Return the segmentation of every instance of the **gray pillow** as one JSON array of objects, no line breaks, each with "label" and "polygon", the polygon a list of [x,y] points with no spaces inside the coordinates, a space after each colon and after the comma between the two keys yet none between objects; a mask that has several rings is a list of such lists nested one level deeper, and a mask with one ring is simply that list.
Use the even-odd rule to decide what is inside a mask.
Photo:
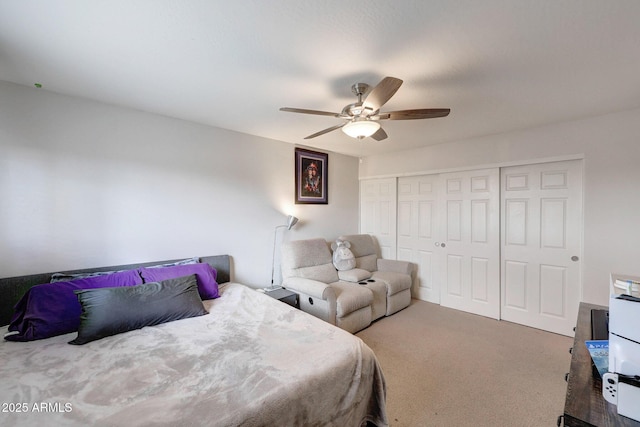
[{"label": "gray pillow", "polygon": [[51,276],[50,283],[54,283],[58,282],[89,278],[108,275],[129,270],[115,270],[113,271],[103,271],[87,273],[53,273]]},{"label": "gray pillow", "polygon": [[200,263],[200,258],[198,257],[194,257],[192,258],[186,259],[174,262],[163,264],[149,266],[145,268],[162,268],[175,266],[184,265],[188,265]]},{"label": "gray pillow", "polygon": [[[112,274],[117,272],[128,271],[126,270],[119,270],[115,271],[103,271],[84,273],[53,273],[51,276],[50,283],[53,283],[63,281],[67,281],[81,279]],[[200,257],[194,257],[185,259],[169,263],[154,265],[146,268],[159,268],[175,266],[182,265],[186,265],[195,264],[200,262]]]},{"label": "gray pillow", "polygon": [[191,275],[183,277],[156,282],[151,282],[135,286],[106,288],[84,289],[75,291],[82,308],[77,338],[68,343],[79,345],[110,336],[129,331],[176,320],[209,314],[204,307],[198,292],[196,276]]}]

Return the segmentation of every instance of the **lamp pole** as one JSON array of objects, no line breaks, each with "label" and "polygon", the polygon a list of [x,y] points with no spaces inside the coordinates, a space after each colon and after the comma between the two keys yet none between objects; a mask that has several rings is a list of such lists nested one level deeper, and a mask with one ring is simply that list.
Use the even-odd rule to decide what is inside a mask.
[{"label": "lamp pole", "polygon": [[294,216],[290,215],[287,218],[287,224],[276,226],[274,230],[273,246],[272,253],[272,261],[271,278],[271,282],[270,289],[274,289],[274,283],[275,261],[275,255],[277,236],[277,232],[279,228],[285,228],[289,230],[298,222],[298,218]]}]

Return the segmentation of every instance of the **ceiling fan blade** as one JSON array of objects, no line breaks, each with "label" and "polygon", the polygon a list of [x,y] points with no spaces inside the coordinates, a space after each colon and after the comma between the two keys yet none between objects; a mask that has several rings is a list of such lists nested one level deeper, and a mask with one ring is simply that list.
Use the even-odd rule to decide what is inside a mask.
[{"label": "ceiling fan blade", "polygon": [[445,108],[447,109],[416,109],[387,112],[379,114],[377,118],[381,120],[387,119],[394,120],[403,120],[424,119],[444,117],[449,115],[451,109]]},{"label": "ceiling fan blade", "polygon": [[306,109],[294,108],[287,107],[283,107],[279,109],[281,111],[299,113],[308,114],[319,115],[337,117],[341,117],[339,113],[328,112],[317,110]]},{"label": "ceiling fan blade", "polygon": [[304,138],[305,139],[311,139],[335,130],[342,128],[347,122],[345,122],[320,131]]},{"label": "ceiling fan blade", "polygon": [[390,77],[385,77],[379,84],[372,89],[363,102],[363,108],[369,109],[373,112],[378,111],[397,91],[403,83],[401,79]]},{"label": "ceiling fan blade", "polygon": [[380,127],[372,136],[371,134],[371,138],[375,139],[376,141],[380,141],[386,139],[388,136],[382,127]]}]

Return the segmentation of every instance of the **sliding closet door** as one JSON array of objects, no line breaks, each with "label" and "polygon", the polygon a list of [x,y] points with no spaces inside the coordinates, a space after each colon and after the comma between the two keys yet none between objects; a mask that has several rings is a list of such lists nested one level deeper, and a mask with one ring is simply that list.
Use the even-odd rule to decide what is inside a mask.
[{"label": "sliding closet door", "polygon": [[386,259],[396,259],[396,178],[379,179],[361,180],[360,185],[360,232],[373,235],[377,240],[381,250],[382,257]]},{"label": "sliding closet door", "polygon": [[398,259],[414,263],[417,267],[416,275],[413,285],[413,296],[422,300],[440,304],[439,285],[439,263],[437,259],[439,254],[435,245],[439,231],[438,222],[438,209],[439,175],[427,175],[412,177],[402,177],[398,179],[398,220],[397,233]]},{"label": "sliding closet door", "polygon": [[434,246],[440,253],[440,264],[439,268],[441,305],[497,319],[500,319],[500,217],[499,168],[440,174],[443,189],[440,207],[440,240],[434,242]]},{"label": "sliding closet door", "polygon": [[502,274],[503,278],[502,295],[502,319],[557,333],[572,336],[580,298],[580,273],[582,214],[582,161],[569,161],[504,168],[502,172],[502,210],[503,222],[502,229],[503,251]]}]

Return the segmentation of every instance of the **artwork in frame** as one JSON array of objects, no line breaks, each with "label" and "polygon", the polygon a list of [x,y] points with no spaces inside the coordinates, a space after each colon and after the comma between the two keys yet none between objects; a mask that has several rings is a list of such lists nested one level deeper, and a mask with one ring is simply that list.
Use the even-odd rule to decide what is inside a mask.
[{"label": "artwork in frame", "polygon": [[295,204],[328,204],[328,154],[300,148],[295,148]]}]

